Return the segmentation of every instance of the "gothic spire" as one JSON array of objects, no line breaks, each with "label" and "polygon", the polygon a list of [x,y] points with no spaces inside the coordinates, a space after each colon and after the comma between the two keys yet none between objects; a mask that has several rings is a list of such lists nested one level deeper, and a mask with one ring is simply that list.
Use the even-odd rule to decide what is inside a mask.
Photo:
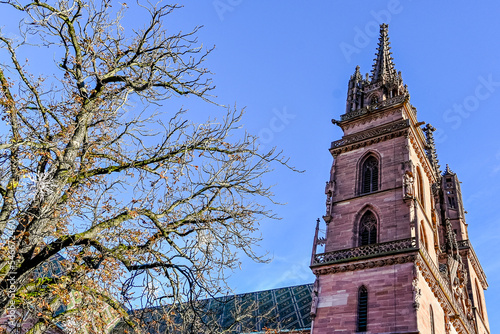
[{"label": "gothic spire", "polygon": [[385,24],[380,25],[380,34],[376,57],[374,61],[371,78],[371,82],[374,83],[384,80],[396,79],[398,75],[394,67],[393,58],[391,57],[392,53],[390,51],[390,44],[388,34],[388,25],[384,23]]}]

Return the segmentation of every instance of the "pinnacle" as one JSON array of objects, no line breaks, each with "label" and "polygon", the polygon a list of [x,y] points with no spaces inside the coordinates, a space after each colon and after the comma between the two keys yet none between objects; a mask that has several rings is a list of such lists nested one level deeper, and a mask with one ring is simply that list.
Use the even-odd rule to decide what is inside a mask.
[{"label": "pinnacle", "polygon": [[360,67],[358,64],[355,69],[355,74],[354,72],[353,78],[357,80],[357,81],[361,81],[362,80],[362,76],[360,72]]},{"label": "pinnacle", "polygon": [[450,168],[448,164],[446,164],[446,169],[444,175],[449,174],[455,175],[453,174],[455,174]]},{"label": "pinnacle", "polygon": [[393,58],[391,57],[392,53],[390,50],[390,44],[388,34],[388,25],[384,23],[385,24],[380,25],[380,34],[379,41],[377,49],[376,57],[374,61],[371,78],[371,83],[377,82],[382,80],[395,79],[397,78],[397,73],[394,67]]}]

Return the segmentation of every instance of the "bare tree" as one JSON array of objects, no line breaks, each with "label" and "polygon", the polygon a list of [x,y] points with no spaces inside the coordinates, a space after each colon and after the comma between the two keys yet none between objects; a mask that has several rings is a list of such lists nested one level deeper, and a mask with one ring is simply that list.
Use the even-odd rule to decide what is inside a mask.
[{"label": "bare tree", "polygon": [[[264,260],[253,251],[258,239],[255,234],[259,218],[272,216],[260,203],[260,198],[270,198],[271,192],[261,181],[271,162],[287,165],[278,152],[259,153],[254,137],[238,130],[241,112],[228,108],[222,121],[210,119],[200,125],[190,122],[187,110],[171,113],[161,110],[165,100],[175,96],[192,95],[213,104],[209,93],[214,87],[202,62],[211,50],[203,49],[196,41],[197,28],[188,33],[167,34],[163,25],[165,18],[178,6],[137,2],[133,9],[145,11],[150,17],[143,27],[132,32],[119,25],[128,8],[124,3],[119,10],[111,0],[78,0],[26,1],[0,0],[0,9],[13,8],[23,16],[20,26],[21,40],[12,40],[0,34],[1,49],[10,61],[0,64],[0,102],[7,129],[0,137],[1,250],[0,265],[0,311],[16,309],[9,330],[15,333],[14,324],[29,312],[30,318],[19,332],[42,333],[63,326],[68,331],[85,329],[90,333],[101,333],[109,328],[109,313],[119,316],[133,331],[140,332],[140,325],[126,309],[136,307],[166,307],[166,321],[180,306],[194,305],[194,299],[213,296],[225,290],[226,271],[238,266],[238,253],[242,252],[256,261]],[[20,54],[45,56],[37,51],[37,44],[50,49],[44,76],[33,75]],[[47,270],[56,260],[57,270]]]}]

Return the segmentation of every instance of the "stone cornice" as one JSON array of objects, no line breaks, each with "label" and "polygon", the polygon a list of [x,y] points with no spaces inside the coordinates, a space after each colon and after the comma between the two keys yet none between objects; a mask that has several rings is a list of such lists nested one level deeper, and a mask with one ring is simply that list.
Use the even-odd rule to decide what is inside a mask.
[{"label": "stone cornice", "polygon": [[331,203],[332,207],[333,205],[337,205],[357,199],[364,197],[371,196],[375,194],[397,191],[400,192],[402,187],[403,186],[396,186],[398,187],[383,189],[369,193],[359,194],[353,194],[353,195],[349,197],[343,198],[337,201],[332,201]]},{"label": "stone cornice", "polygon": [[403,254],[398,254],[384,257],[380,258],[380,257],[369,259],[360,260],[356,260],[352,262],[323,265],[315,265],[311,267],[313,274],[318,275],[322,275],[333,274],[341,272],[345,272],[359,270],[367,269],[392,265],[397,264],[401,264],[410,262],[414,262],[416,258],[416,253],[401,253]]},{"label": "stone cornice", "polygon": [[330,152],[335,155],[375,143],[383,141],[406,134],[410,127],[409,120],[398,120],[390,123],[347,136],[339,140],[332,142]]},{"label": "stone cornice", "polygon": [[356,126],[363,125],[374,121],[380,119],[386,118],[389,116],[396,114],[402,115],[405,111],[404,112],[405,106],[393,108],[386,108],[382,110],[375,113],[370,113],[363,116],[353,121],[344,122],[340,122],[333,120],[334,124],[339,125],[344,132]]}]

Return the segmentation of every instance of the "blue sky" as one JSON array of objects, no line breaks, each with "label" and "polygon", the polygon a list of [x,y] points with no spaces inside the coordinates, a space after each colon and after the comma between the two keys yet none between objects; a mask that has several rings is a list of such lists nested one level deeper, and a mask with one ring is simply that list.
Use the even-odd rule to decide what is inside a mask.
[{"label": "blue sky", "polygon": [[[378,25],[383,21],[389,24],[389,32],[396,69],[402,71],[403,80],[408,85],[412,104],[418,109],[418,119],[435,125],[438,156],[443,170],[447,163],[460,179],[471,241],[487,275],[490,287],[485,293],[492,333],[500,326],[500,320],[494,316],[500,312],[500,261],[494,254],[492,246],[500,242],[500,213],[495,195],[500,191],[500,146],[498,130],[500,97],[500,44],[495,36],[500,29],[500,5],[493,1],[477,3],[468,1],[440,2],[422,1],[363,1],[351,2],[329,1],[253,1],[223,0],[189,3],[179,14],[185,24],[204,24],[199,39],[208,45],[215,44],[216,48],[208,64],[215,73],[216,93],[220,102],[246,107],[245,127],[251,132],[263,135],[265,145],[282,148],[297,168],[307,170],[301,175],[278,169],[269,180],[274,183],[277,199],[288,204],[274,209],[283,219],[277,222],[263,222],[261,229],[264,239],[262,246],[274,258],[270,264],[252,264],[244,260],[241,271],[233,274],[232,283],[238,293],[310,282],[314,280],[308,267],[316,218],[325,214],[324,184],[328,177],[332,159],[328,150],[330,142],[341,138],[341,131],[329,121],[344,113],[347,82],[356,65],[360,65],[362,73],[370,72],[378,37]],[[278,115],[285,115],[284,120],[276,126]]]},{"label": "blue sky", "polygon": [[[291,164],[306,171],[301,174],[278,168],[266,181],[275,185],[276,199],[287,205],[270,207],[283,219],[279,221],[261,221],[262,251],[268,251],[273,260],[270,264],[256,264],[243,260],[241,271],[234,273],[230,281],[238,293],[312,282],[314,278],[308,267],[316,219],[325,213],[324,185],[328,178],[332,159],[328,149],[331,141],[340,139],[342,131],[330,122],[344,113],[347,81],[358,64],[363,74],[371,70],[378,36],[378,25],[383,22],[389,23],[389,33],[396,69],[400,70],[411,95],[411,103],[418,109],[418,119],[435,125],[438,156],[443,170],[448,163],[461,181],[470,239],[487,275],[490,287],[485,293],[492,333],[500,326],[500,320],[494,316],[500,312],[500,263],[492,246],[500,243],[500,213],[496,194],[500,193],[500,147],[498,126],[500,119],[500,44],[497,34],[500,29],[500,4],[494,1],[473,2],[469,1],[444,2],[399,0],[342,2],[338,1],[293,1],[208,0],[192,2],[182,1],[185,6],[165,23],[174,31],[203,25],[198,38],[206,47],[217,46],[205,65],[214,72],[216,102],[245,108],[244,129],[262,136],[261,143],[267,147],[277,146],[289,157]],[[191,99],[164,104],[168,108],[181,103],[197,113],[223,116],[223,112]],[[1,25],[8,25],[8,14],[0,12]],[[135,16],[128,19],[133,24],[141,20]]]}]

